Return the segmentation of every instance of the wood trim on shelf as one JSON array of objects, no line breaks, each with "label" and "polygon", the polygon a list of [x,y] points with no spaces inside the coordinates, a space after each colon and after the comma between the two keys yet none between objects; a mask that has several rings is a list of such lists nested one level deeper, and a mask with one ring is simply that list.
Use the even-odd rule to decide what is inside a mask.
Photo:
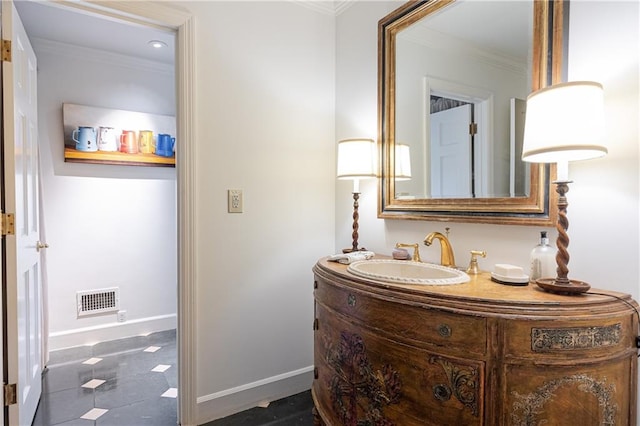
[{"label": "wood trim on shelf", "polygon": [[64,158],[66,162],[101,164],[124,165],[151,166],[156,166],[175,167],[176,162],[175,157],[164,157],[153,154],[131,154],[119,152],[113,152],[101,151],[91,152],[79,151],[65,146]]}]

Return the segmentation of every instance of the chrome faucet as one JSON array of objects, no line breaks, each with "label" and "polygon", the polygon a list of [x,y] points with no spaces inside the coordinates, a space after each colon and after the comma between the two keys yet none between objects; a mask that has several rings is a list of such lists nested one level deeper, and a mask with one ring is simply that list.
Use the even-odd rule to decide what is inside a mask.
[{"label": "chrome faucet", "polygon": [[440,240],[441,250],[441,265],[455,268],[455,264],[454,253],[451,244],[446,236],[439,232],[431,232],[425,237],[424,242],[425,245],[430,246],[432,243],[434,238]]}]

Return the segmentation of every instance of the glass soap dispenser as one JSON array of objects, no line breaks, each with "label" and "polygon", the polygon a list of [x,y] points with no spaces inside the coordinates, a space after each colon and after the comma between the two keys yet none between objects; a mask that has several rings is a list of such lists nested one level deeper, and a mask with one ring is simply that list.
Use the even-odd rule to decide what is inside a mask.
[{"label": "glass soap dispenser", "polygon": [[556,278],[556,262],[555,260],[556,250],[550,246],[546,231],[540,231],[540,243],[531,251],[530,258],[530,282],[540,278]]}]

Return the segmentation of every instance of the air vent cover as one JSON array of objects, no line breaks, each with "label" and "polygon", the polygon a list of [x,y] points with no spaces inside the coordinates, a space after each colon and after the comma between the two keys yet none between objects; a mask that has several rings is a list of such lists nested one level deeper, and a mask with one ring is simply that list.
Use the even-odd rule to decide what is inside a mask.
[{"label": "air vent cover", "polygon": [[116,312],[119,310],[119,288],[111,288],[95,290],[83,291],[77,292],[77,313],[79,317],[83,316],[92,315],[103,313]]}]

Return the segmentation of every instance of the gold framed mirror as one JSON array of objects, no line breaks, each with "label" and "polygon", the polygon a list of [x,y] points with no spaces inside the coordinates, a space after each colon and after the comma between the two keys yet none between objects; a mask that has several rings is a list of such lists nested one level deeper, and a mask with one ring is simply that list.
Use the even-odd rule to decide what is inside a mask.
[{"label": "gold framed mirror", "polygon": [[[563,54],[566,38],[562,25],[566,17],[561,0],[470,2],[450,0],[409,1],[378,22],[378,108],[380,168],[378,217],[383,218],[550,226],[556,222],[556,198],[550,183],[555,173],[554,166],[522,163],[521,154],[525,100],[529,93],[562,80]],[[408,157],[409,164],[401,164]]]}]

